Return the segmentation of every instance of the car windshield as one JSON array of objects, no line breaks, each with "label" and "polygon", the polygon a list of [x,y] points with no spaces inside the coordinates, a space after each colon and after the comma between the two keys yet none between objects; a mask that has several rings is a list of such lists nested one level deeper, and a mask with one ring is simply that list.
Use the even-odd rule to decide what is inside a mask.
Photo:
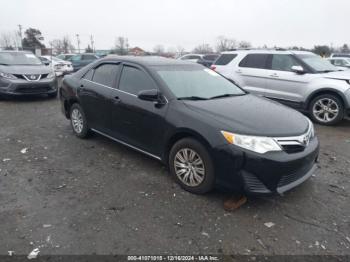
[{"label": "car windshield", "polygon": [[153,67],[158,74],[175,96],[179,99],[200,100],[211,99],[228,96],[244,95],[245,92],[225,78],[213,71],[209,69],[198,66],[186,65],[176,66],[155,66]]},{"label": "car windshield", "polygon": [[33,54],[32,53],[12,52],[0,52],[0,64],[11,65],[38,65],[42,64],[41,60]]},{"label": "car windshield", "polygon": [[327,60],[316,55],[310,54],[300,54],[298,55],[297,55],[303,62],[316,71],[322,73],[322,72],[326,72],[339,71],[339,69],[333,65]]}]

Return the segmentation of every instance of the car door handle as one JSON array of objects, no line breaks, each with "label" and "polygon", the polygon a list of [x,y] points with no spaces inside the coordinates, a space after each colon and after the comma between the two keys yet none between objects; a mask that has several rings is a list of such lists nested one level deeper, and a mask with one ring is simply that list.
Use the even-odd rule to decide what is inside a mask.
[{"label": "car door handle", "polygon": [[236,73],[241,74],[242,72],[242,70],[237,70]]},{"label": "car door handle", "polygon": [[274,73],[269,76],[271,77],[278,78],[279,77],[278,74]]}]

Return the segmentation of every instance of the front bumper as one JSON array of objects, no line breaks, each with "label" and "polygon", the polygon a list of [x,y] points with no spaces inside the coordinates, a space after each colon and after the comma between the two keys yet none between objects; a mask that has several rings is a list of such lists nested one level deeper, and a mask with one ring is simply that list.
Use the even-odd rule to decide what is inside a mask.
[{"label": "front bumper", "polygon": [[18,79],[19,80],[14,80],[0,79],[0,94],[3,95],[19,96],[24,95],[33,95],[52,94],[56,92],[57,92],[57,82],[56,78],[52,78],[54,79],[42,79],[38,81],[30,81]]},{"label": "front bumper", "polygon": [[299,185],[308,179],[315,173],[317,166],[316,164],[319,152],[319,145],[317,137],[314,137],[303,151],[295,153],[288,153],[284,151],[278,152],[271,152],[264,154],[259,154],[246,150],[241,149],[231,145],[226,145],[216,149],[214,160],[217,173],[217,183],[220,188],[237,191],[238,190],[247,194],[260,195],[281,194]]}]

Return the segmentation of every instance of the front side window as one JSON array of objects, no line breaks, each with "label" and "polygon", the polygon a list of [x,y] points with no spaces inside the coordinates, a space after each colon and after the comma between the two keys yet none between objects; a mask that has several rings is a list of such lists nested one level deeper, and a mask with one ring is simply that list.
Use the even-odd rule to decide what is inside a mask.
[{"label": "front side window", "polygon": [[93,79],[92,81],[109,87],[113,87],[114,80],[116,79],[117,73],[118,73],[119,65],[115,64],[102,64],[94,70]]},{"label": "front side window", "polygon": [[91,82],[94,70],[92,69],[89,70],[89,71],[85,73],[85,75],[81,78],[88,80],[90,80]]},{"label": "front side window", "polygon": [[146,90],[156,89],[156,87],[152,79],[144,72],[137,68],[129,66],[124,66],[123,68],[121,77],[119,85],[119,89],[128,93],[136,95],[141,91]]},{"label": "front side window", "polygon": [[288,55],[278,54],[274,54],[272,57],[271,68],[272,70],[285,71],[293,71],[290,69],[294,66],[300,66],[300,64],[292,57],[294,56]]},{"label": "front side window", "polygon": [[262,69],[266,69],[267,67],[267,62],[268,54],[249,54],[240,62],[239,66],[242,67],[253,68]]},{"label": "front side window", "polygon": [[242,95],[246,93],[228,80],[212,70],[194,65],[183,65],[179,66],[172,65],[174,66],[155,66],[153,67],[157,73],[171,91],[177,98],[202,99],[210,99],[214,97],[226,95]]}]

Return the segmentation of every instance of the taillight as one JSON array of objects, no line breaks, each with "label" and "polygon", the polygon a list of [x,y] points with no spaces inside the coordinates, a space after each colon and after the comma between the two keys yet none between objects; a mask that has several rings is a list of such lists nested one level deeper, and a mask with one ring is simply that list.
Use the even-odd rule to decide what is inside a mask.
[{"label": "taillight", "polygon": [[209,68],[215,71],[216,70],[216,66],[213,65]]}]

